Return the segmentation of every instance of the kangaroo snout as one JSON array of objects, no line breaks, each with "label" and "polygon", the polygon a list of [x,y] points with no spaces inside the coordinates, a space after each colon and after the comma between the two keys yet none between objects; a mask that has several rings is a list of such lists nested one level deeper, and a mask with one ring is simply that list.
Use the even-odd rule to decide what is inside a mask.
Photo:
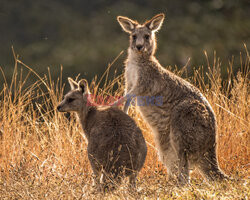
[{"label": "kangaroo snout", "polygon": [[138,51],[141,51],[143,49],[143,45],[137,45],[136,47]]},{"label": "kangaroo snout", "polygon": [[60,113],[61,111],[61,106],[59,105],[58,104],[57,109]]}]

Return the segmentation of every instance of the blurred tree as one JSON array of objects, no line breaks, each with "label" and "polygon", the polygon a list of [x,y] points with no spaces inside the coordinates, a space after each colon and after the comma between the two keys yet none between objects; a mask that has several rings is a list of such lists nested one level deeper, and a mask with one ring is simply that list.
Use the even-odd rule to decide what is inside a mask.
[{"label": "blurred tree", "polygon": [[[41,74],[47,72],[47,66],[51,67],[53,78],[57,77],[61,64],[64,68],[64,79],[68,76],[75,76],[79,73],[90,80],[96,75],[101,75],[105,70],[107,66],[122,50],[126,50],[128,45],[128,37],[121,29],[116,21],[116,15],[125,15],[141,22],[160,12],[166,13],[166,19],[158,37],[158,47],[157,56],[163,65],[176,65],[180,67],[186,64],[187,60],[191,57],[190,66],[197,66],[205,63],[203,53],[205,49],[211,56],[215,50],[226,64],[232,55],[238,56],[240,51],[243,51],[243,42],[250,46],[250,5],[248,0],[202,0],[171,1],[159,0],[154,1],[148,0],[99,0],[91,1],[73,0],[69,1],[65,0],[44,1],[25,0],[21,1],[15,0],[11,1],[0,0],[0,62],[9,80],[13,64],[11,46],[13,46],[16,52],[20,55],[22,60]],[[119,74],[123,69],[123,61],[127,53],[124,53],[112,67],[113,70],[118,69]],[[240,67],[237,58],[235,67]]]}]

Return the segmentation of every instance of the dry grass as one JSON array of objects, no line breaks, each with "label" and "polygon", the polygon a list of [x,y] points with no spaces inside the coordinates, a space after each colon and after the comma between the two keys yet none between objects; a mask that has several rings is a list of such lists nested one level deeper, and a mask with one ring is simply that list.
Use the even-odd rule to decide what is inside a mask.
[{"label": "dry grass", "polygon": [[[57,112],[55,108],[63,95],[63,88],[61,75],[56,83],[51,80],[50,75],[41,77],[19,60],[15,55],[15,68],[11,84],[4,83],[0,96],[0,199],[96,199],[100,198],[111,199],[231,199],[248,199],[250,192],[249,170],[250,166],[249,144],[250,140],[249,129],[249,74],[250,58],[247,50],[241,57],[242,61],[241,69],[235,77],[232,72],[233,62],[228,63],[228,79],[223,83],[220,72],[221,64],[215,55],[212,65],[208,63],[208,73],[203,72],[202,67],[194,72],[194,76],[187,78],[200,89],[210,102],[216,114],[218,122],[218,151],[220,167],[235,180],[229,182],[208,184],[198,174],[194,174],[190,185],[183,188],[178,188],[172,183],[168,183],[166,179],[166,169],[158,160],[151,131],[134,108],[130,108],[130,115],[134,118],[141,128],[148,144],[148,153],[145,165],[139,176],[137,192],[129,193],[125,182],[117,191],[103,195],[96,192],[92,186],[91,169],[87,158],[85,141],[79,125],[73,116],[70,121],[62,114]],[[116,77],[112,82],[107,81],[109,68],[100,80],[105,82],[103,89],[99,88],[99,83],[96,78],[91,85],[93,93],[105,96],[110,94],[121,95],[123,90],[121,76]],[[24,85],[30,74],[36,74],[37,82],[24,89]],[[28,75],[24,77],[18,72],[21,67],[28,71]],[[118,84],[118,90],[113,91],[114,84]],[[186,69],[174,72],[181,75]],[[207,79],[207,84],[203,81]]]}]

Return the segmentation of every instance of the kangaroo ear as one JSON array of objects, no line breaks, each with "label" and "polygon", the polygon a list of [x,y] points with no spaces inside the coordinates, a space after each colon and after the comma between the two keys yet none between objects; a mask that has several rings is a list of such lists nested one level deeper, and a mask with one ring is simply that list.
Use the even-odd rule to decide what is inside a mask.
[{"label": "kangaroo ear", "polygon": [[119,17],[118,15],[117,20],[125,32],[131,33],[135,28],[138,24],[138,23],[126,17],[120,16]]},{"label": "kangaroo ear", "polygon": [[78,85],[72,78],[68,77],[68,81],[70,85],[72,91],[73,90],[78,88]]},{"label": "kangaroo ear", "polygon": [[87,80],[83,79],[81,79],[78,83],[78,87],[81,92],[83,93],[88,92],[88,84]]},{"label": "kangaroo ear", "polygon": [[150,20],[146,22],[145,21],[145,26],[146,26],[152,31],[158,31],[161,27],[162,24],[165,17],[166,16],[162,13],[160,14],[159,14],[155,16]]}]

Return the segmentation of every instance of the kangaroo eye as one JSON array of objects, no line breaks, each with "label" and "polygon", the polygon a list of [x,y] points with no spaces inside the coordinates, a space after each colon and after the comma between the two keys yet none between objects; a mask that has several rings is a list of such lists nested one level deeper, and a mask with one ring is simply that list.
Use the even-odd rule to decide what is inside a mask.
[{"label": "kangaroo eye", "polygon": [[136,40],[138,38],[136,37],[138,36],[134,35],[132,36],[133,40]]},{"label": "kangaroo eye", "polygon": [[147,34],[144,36],[146,40],[148,40],[150,36]]},{"label": "kangaroo eye", "polygon": [[75,100],[72,98],[68,98],[67,102],[68,101],[70,103]]}]

